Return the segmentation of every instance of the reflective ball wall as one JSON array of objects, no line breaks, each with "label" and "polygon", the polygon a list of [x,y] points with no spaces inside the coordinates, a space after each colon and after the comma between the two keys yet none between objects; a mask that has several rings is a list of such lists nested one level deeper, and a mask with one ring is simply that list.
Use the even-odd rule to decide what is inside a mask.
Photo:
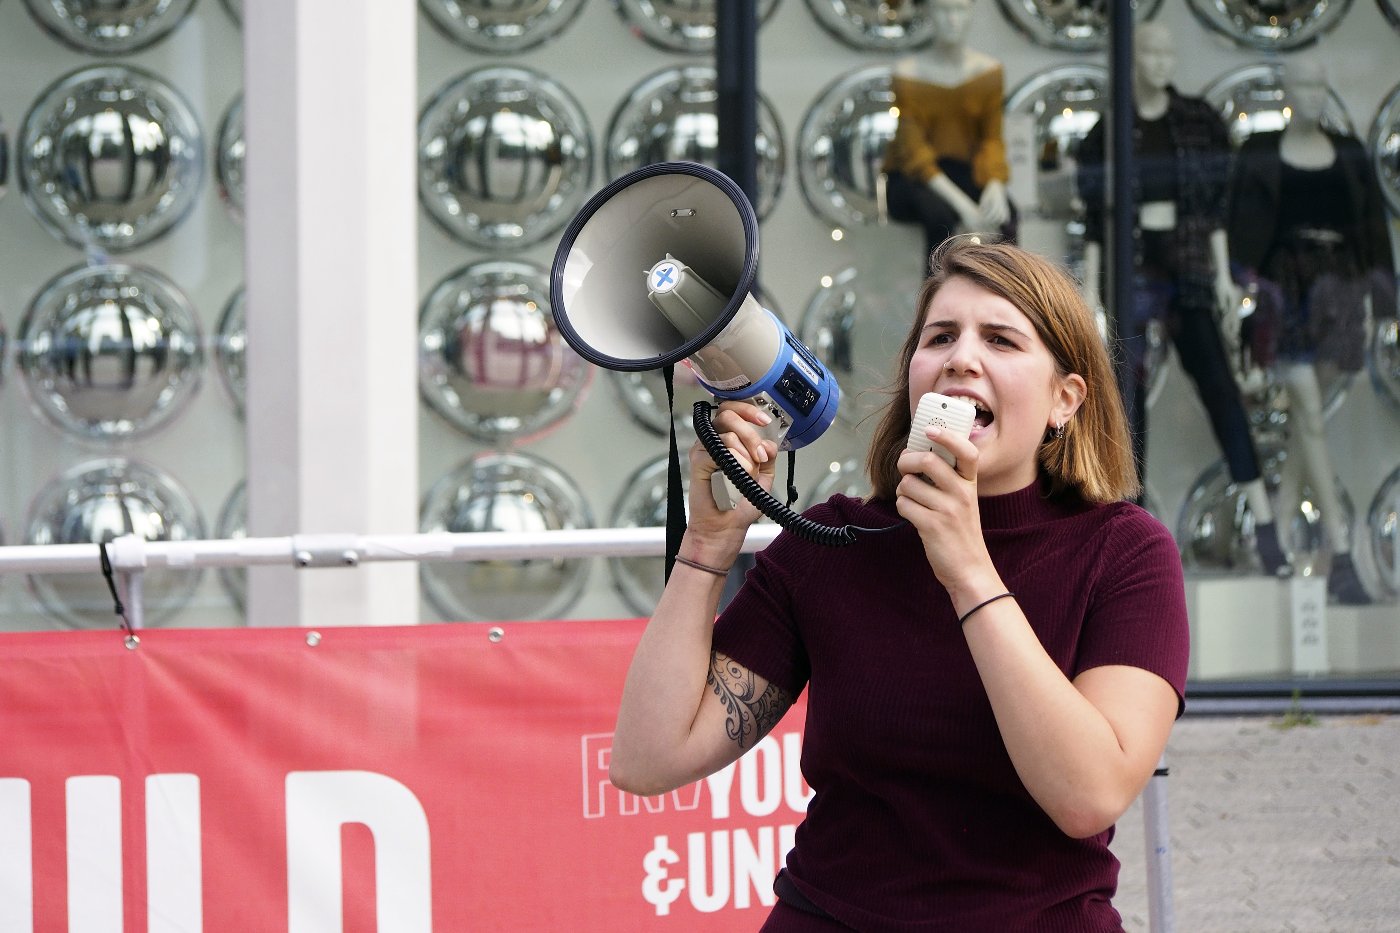
[{"label": "reflective ball wall", "polygon": [[[244,0],[0,0],[0,535],[4,541],[100,539],[126,529],[152,535],[246,534],[244,436],[249,345],[242,241],[248,199],[242,51]],[[418,400],[419,474],[413,478],[423,530],[512,530],[658,524],[664,518],[665,458],[673,425],[685,458],[691,405],[704,395],[687,369],[677,371],[672,403],[659,373],[597,372],[560,341],[550,307],[549,270],[562,229],[590,195],[620,174],[663,159],[721,160],[715,10],[711,0],[419,0],[415,138],[419,257],[417,296],[403,307],[375,309],[415,322]],[[757,296],[833,369],[843,393],[837,422],[795,461],[799,508],[834,492],[863,492],[863,457],[912,308],[925,259],[918,230],[889,218],[882,156],[898,125],[889,76],[929,52],[937,29],[929,1],[759,0],[754,203],[761,222]],[[1400,98],[1392,65],[1400,34],[1394,0],[1323,0],[1294,4],[1141,0],[1135,16],[1166,22],[1178,39],[1177,88],[1214,105],[1236,142],[1287,123],[1282,71],[1294,60],[1327,65],[1326,125],[1365,141],[1392,217],[1400,213]],[[968,43],[1004,63],[1005,142],[1022,243],[1081,271],[1085,230],[1076,179],[1077,147],[1109,106],[1104,4],[999,0],[974,5]],[[1219,452],[1165,327],[1149,333],[1150,427],[1147,503],[1173,531],[1193,574],[1251,574],[1253,519],[1224,474]],[[421,604],[406,615],[433,621],[645,615],[662,586],[660,558],[580,559],[423,566]],[[1395,469],[1400,468],[1400,359],[1394,322],[1377,321],[1362,370],[1326,381],[1324,403],[1352,540],[1378,598],[1393,597]],[[74,628],[102,619],[101,593],[84,582],[0,580],[0,618],[11,628]],[[233,572],[173,579],[160,589],[159,625],[244,625],[244,577]],[[1256,438],[1277,474],[1295,414],[1281,383],[1234,355]],[[1301,506],[1287,515],[1304,566],[1325,567],[1322,515]],[[1245,320],[1259,308],[1254,295],[1229,312]]]},{"label": "reflective ball wall", "polygon": [[[231,5],[178,0],[3,0],[0,7],[0,330],[0,453],[0,523],[6,544],[91,543],[132,533],[157,542],[205,538],[214,533],[209,520],[245,472],[243,431],[236,402],[214,372],[220,312],[244,279],[241,233],[241,118],[222,119],[238,112],[242,83],[242,37]],[[115,627],[118,622],[106,582],[96,573],[0,577],[0,629]],[[212,574],[161,571],[143,581],[146,625],[223,626],[244,624],[243,616]]]}]

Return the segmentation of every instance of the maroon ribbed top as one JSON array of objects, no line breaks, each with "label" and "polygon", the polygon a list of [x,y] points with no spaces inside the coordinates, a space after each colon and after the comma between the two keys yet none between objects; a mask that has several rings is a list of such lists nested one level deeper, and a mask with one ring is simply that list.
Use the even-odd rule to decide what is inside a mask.
[{"label": "maroon ribbed top", "polygon": [[[811,901],[855,929],[874,931],[1108,931],[1122,928],[1110,899],[1116,889],[1118,864],[1108,848],[1112,830],[1083,841],[1066,837],[1030,797],[1013,769],[947,593],[931,573],[915,530],[908,526],[838,547],[811,544],[785,531],[759,555],[746,583],[716,624],[714,647],[795,694],[810,690],[801,765],[815,794],[787,862],[789,875]],[[1015,493],[980,500],[983,532],[994,563],[1053,659],[1070,677],[1095,666],[1123,663],[1157,673],[1183,697],[1188,657],[1188,630],[1180,558],[1169,532],[1150,514],[1128,502],[1095,507],[1070,494],[1047,498],[1037,484]],[[824,524],[882,527],[900,522],[891,502],[865,503],[838,495],[807,513]]]}]

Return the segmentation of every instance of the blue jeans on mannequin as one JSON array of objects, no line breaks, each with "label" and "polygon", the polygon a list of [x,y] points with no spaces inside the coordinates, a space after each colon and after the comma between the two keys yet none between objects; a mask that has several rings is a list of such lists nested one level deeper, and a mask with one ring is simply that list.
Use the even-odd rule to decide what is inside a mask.
[{"label": "blue jeans on mannequin", "polygon": [[1246,411],[1229,362],[1213,308],[1181,300],[1181,291],[1174,279],[1158,274],[1141,272],[1134,277],[1133,302],[1128,321],[1121,322],[1120,344],[1124,362],[1119,371],[1120,388],[1130,424],[1139,477],[1145,482],[1147,427],[1146,406],[1150,374],[1147,370],[1147,329],[1153,320],[1162,321],[1186,373],[1194,383],[1232,480],[1244,489],[1255,511],[1255,546],[1264,571],[1268,575],[1287,574],[1291,569],[1281,544],[1271,510],[1264,514],[1268,498]]},{"label": "blue jeans on mannequin", "polygon": [[1147,383],[1147,328],[1152,319],[1163,321],[1182,366],[1195,385],[1232,478],[1237,484],[1259,479],[1262,473],[1251,435],[1248,420],[1212,308],[1184,306],[1179,300],[1180,291],[1174,281],[1141,273],[1134,278],[1132,315],[1122,336],[1124,361],[1121,390],[1133,433],[1134,451],[1141,477],[1145,477],[1147,425],[1146,407]]}]

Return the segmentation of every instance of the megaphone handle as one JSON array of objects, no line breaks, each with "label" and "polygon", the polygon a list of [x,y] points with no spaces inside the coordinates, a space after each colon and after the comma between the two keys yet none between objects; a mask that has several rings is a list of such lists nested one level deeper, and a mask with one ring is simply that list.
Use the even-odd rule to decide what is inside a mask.
[{"label": "megaphone handle", "polygon": [[[772,496],[747,472],[723,443],[711,422],[711,404],[701,401],[694,404],[693,421],[698,438],[719,467],[715,476],[722,474],[763,514],[784,528],[803,537],[826,545],[839,546],[852,543],[856,538],[855,529],[849,525],[838,528],[823,525],[801,516]],[[712,495],[716,489],[712,480]]]},{"label": "megaphone handle", "polygon": [[711,489],[713,501],[718,509],[722,511],[733,510],[738,504],[741,498],[739,491],[722,470],[716,470],[711,476]]},{"label": "megaphone handle", "polygon": [[[726,511],[734,509],[741,502],[742,495],[731,479],[720,469],[711,475],[712,498],[719,510]],[[770,414],[772,419],[767,426],[759,428],[759,434],[781,446],[785,435],[787,420],[783,411],[764,397],[760,396],[749,400]]]}]

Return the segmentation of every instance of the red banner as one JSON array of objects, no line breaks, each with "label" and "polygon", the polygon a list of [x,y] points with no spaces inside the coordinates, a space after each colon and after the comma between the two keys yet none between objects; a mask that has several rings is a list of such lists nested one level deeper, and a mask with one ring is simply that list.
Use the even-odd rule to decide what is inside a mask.
[{"label": "red banner", "polygon": [[756,749],[722,773],[662,798],[640,799],[613,789],[606,778],[611,732],[625,671],[643,623],[631,620],[324,630],[284,629],[146,631],[132,650],[117,632],[0,635],[0,930],[149,931],[537,931],[727,930],[754,927],[773,900],[771,885],[809,798],[799,770],[802,703]]}]

